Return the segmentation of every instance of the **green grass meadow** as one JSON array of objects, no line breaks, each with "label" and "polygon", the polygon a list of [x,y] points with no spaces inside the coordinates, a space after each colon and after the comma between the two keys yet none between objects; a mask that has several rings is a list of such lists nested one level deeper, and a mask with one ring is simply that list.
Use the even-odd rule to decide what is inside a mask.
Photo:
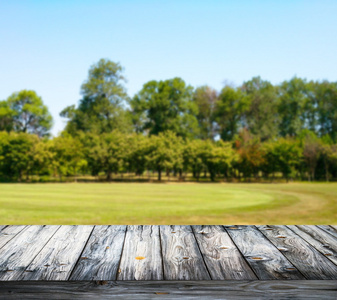
[{"label": "green grass meadow", "polygon": [[160,184],[150,183],[48,183],[44,184],[0,184],[0,224],[337,224],[337,183],[242,184],[228,183],[164,183]]}]

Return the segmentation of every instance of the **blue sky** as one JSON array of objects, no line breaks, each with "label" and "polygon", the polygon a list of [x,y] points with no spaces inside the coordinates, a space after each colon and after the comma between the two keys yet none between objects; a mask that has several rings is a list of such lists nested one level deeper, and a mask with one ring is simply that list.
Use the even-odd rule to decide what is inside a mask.
[{"label": "blue sky", "polygon": [[124,73],[128,81],[126,85],[129,95],[134,95],[149,80],[162,80],[179,76],[194,87],[206,84],[220,90],[226,81],[237,85],[258,75],[274,84],[287,80],[296,75],[308,79],[337,81],[337,1],[286,0],[272,1],[211,1],[174,1],[130,1],[84,1],[0,0],[0,100],[6,99],[11,93],[24,89],[34,89],[42,98],[54,117],[53,135],[57,134],[65,125],[58,113],[68,105],[77,104],[80,98],[79,90],[82,83],[86,78],[89,67],[101,58],[107,58],[120,63],[125,69]]}]

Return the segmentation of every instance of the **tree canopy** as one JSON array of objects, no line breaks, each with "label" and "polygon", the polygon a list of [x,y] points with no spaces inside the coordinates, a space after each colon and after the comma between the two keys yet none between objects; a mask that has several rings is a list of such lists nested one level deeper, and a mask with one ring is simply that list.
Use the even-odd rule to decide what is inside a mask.
[{"label": "tree canopy", "polygon": [[63,117],[68,118],[68,122],[65,130],[74,136],[78,131],[89,132],[95,132],[98,134],[111,131],[117,129],[126,132],[131,131],[131,121],[128,114],[124,108],[128,99],[124,84],[125,80],[124,76],[122,75],[123,69],[119,64],[106,59],[101,59],[98,63],[94,64],[90,67],[87,80],[82,84],[81,89],[82,98],[77,108],[73,105],[67,107],[59,114]]},{"label": "tree canopy", "polygon": [[193,94],[193,102],[198,106],[198,112],[196,116],[198,121],[199,129],[199,137],[202,139],[214,139],[217,133],[216,132],[215,120],[214,120],[216,105],[218,98],[217,91],[208,86],[203,86],[196,88]]},{"label": "tree canopy", "polygon": [[259,77],[254,77],[238,86],[225,86],[219,91],[205,85],[194,88],[178,77],[165,80],[152,80],[144,84],[141,90],[131,98],[126,91],[124,71],[121,65],[108,59],[101,59],[90,67],[87,78],[80,87],[81,97],[77,105],[71,105],[62,110],[61,115],[68,119],[65,130],[56,138],[49,135],[52,119],[48,109],[35,91],[25,90],[14,93],[0,103],[0,180],[29,180],[36,177],[58,176],[61,181],[66,177],[87,174],[109,180],[132,173],[141,178],[146,171],[148,179],[154,174],[159,180],[173,176],[182,180],[190,175],[197,180],[204,180],[208,175],[211,180],[246,180],[262,178],[273,180],[282,176],[285,180],[297,179],[320,180],[337,179],[337,82],[313,81],[295,77],[275,85]]},{"label": "tree canopy", "polygon": [[12,95],[8,97],[7,101],[0,103],[0,127],[6,130],[12,129],[18,132],[24,132],[36,134],[40,136],[48,135],[52,125],[52,117],[48,110],[47,106],[44,105],[42,99],[37,95],[35,91],[29,90],[22,90],[22,91],[13,93]]},{"label": "tree canopy", "polygon": [[131,105],[132,111],[138,119],[136,121],[141,130],[147,132],[151,135],[155,134],[155,135],[169,130],[183,137],[197,137],[199,129],[196,116],[198,109],[196,104],[192,102],[193,88],[189,86],[180,78],[176,78],[163,81],[151,81],[145,84],[140,92],[134,96],[130,103]]},{"label": "tree canopy", "polygon": [[244,95],[241,89],[236,89],[230,86],[226,86],[220,91],[219,99],[216,104],[216,110],[215,108],[214,118],[217,124],[218,128],[218,132],[221,138],[225,141],[229,141],[233,139],[236,134],[238,134],[239,130],[245,126],[244,122],[243,117],[249,109],[249,103],[248,99]]}]

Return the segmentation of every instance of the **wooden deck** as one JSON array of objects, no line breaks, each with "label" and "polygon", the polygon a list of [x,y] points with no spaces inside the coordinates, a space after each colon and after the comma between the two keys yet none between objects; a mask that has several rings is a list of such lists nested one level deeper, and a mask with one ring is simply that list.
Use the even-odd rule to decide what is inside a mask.
[{"label": "wooden deck", "polygon": [[62,299],[70,297],[74,299],[86,298],[143,299],[159,298],[169,299],[188,298],[233,299],[273,298],[292,299],[337,299],[337,226],[320,225],[272,226],[235,226],[231,225],[201,226],[156,226],[152,225],[132,226],[75,226],[65,225],[23,226],[0,226],[0,299]]}]

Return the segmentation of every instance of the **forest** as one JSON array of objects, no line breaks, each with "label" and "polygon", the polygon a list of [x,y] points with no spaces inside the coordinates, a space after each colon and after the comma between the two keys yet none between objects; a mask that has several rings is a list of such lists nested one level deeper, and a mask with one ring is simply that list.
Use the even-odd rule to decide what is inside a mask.
[{"label": "forest", "polygon": [[192,87],[180,78],[147,82],[137,94],[131,97],[127,94],[123,66],[108,59],[101,59],[90,67],[87,78],[80,87],[81,97],[78,104],[66,107],[59,113],[67,122],[65,129],[56,137],[51,136],[50,131],[53,121],[46,105],[35,90],[23,90],[15,92],[0,103],[0,180],[4,182],[28,182],[94,180],[126,180],[226,181],[230,182],[253,181],[287,181],[291,180],[332,181],[337,179],[337,82],[313,81],[295,77],[275,85],[257,76],[239,86],[225,85],[219,92],[209,86]]}]

